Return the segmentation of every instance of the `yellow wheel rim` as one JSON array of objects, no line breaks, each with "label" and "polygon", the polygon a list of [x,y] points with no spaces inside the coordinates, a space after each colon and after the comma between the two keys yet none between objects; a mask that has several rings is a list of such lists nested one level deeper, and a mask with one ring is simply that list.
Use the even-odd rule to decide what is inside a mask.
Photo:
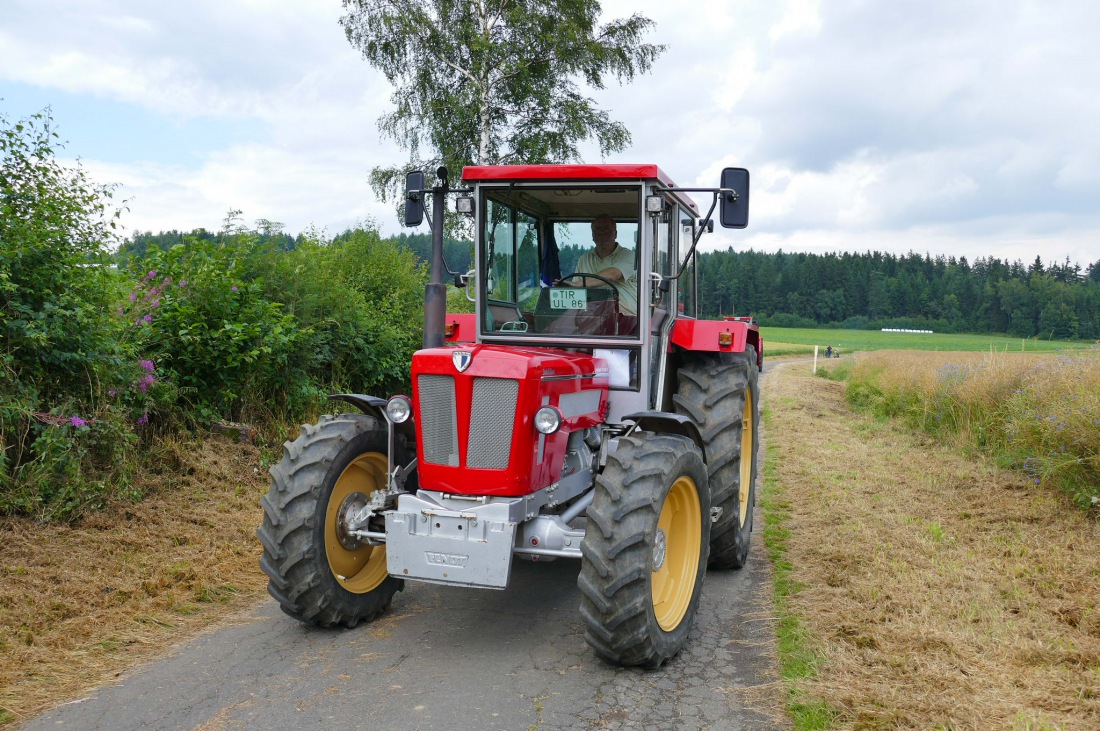
[{"label": "yellow wheel rim", "polygon": [[744,409],[742,421],[742,429],[740,459],[739,506],[739,516],[740,526],[744,527],[750,508],[749,499],[751,492],[752,473],[753,425],[753,397],[750,388],[745,389]]},{"label": "yellow wheel rim", "polygon": [[330,569],[342,586],[351,593],[361,594],[371,591],[379,586],[388,575],[385,546],[372,546],[365,544],[354,550],[347,549],[340,542],[337,532],[337,523],[340,506],[349,495],[357,492],[369,497],[374,490],[384,487],[386,480],[387,458],[383,454],[372,452],[360,456],[347,466],[336,482],[328,501],[325,522],[325,549]]},{"label": "yellow wheel rim", "polygon": [[701,553],[701,508],[696,485],[690,477],[681,476],[674,483],[666,496],[658,521],[658,528],[654,543],[654,560],[651,581],[653,610],[658,624],[665,631],[672,631],[680,624],[687,612],[693,596]]}]

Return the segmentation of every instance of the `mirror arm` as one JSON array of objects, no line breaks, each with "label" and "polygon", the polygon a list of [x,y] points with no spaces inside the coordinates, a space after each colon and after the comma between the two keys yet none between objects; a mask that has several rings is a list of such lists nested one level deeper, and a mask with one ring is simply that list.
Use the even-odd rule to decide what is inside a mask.
[{"label": "mirror arm", "polygon": [[[720,195],[727,191],[722,189],[701,189],[712,193],[712,203],[706,215],[703,219],[693,237],[692,244],[687,254],[682,262],[676,275],[664,278],[659,286],[662,292],[666,292],[669,290],[671,281],[679,279],[684,272],[691,258],[702,235],[705,231],[715,209]],[[735,195],[737,194],[732,191],[728,191]]]}]

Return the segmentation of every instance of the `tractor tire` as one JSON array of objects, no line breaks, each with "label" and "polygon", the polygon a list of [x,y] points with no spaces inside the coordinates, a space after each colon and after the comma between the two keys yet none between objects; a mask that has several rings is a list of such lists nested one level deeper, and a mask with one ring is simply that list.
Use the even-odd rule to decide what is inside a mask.
[{"label": "tractor tire", "polygon": [[585,639],[599,657],[614,665],[658,667],[682,650],[695,618],[706,570],[711,522],[706,467],[695,445],[683,437],[640,433],[619,439],[617,449],[596,479],[594,500],[587,510],[587,530],[581,545],[582,559],[578,585],[582,593],[580,611],[586,626]]},{"label": "tractor tire", "polygon": [[749,345],[743,355],[694,355],[678,370],[678,391],[673,397],[675,412],[688,416],[697,426],[703,439],[707,460],[712,506],[721,510],[711,532],[710,567],[721,569],[739,569],[747,563],[752,532],[759,445],[758,373],[755,349]]},{"label": "tractor tire", "polygon": [[268,493],[261,499],[265,519],[256,533],[265,550],[259,564],[269,578],[268,591],[285,613],[301,622],[322,627],[355,627],[359,622],[373,619],[388,607],[396,591],[403,589],[403,581],[388,575],[385,546],[371,546],[341,532],[338,517],[345,503],[364,502],[374,490],[386,485],[388,436],[386,427],[373,417],[356,413],[322,417],[317,425],[304,425],[297,440],[285,442],[283,459],[271,469],[272,482]]}]

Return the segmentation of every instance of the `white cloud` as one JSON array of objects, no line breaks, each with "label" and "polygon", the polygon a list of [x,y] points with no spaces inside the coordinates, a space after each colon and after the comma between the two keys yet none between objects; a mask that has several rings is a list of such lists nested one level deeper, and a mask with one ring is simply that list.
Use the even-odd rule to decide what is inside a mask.
[{"label": "white cloud", "polygon": [[[604,0],[604,18],[642,13],[658,23],[648,40],[670,45],[649,75],[592,95],[633,133],[633,146],[608,161],[655,162],[684,185],[715,186],[722,166],[739,165],[752,170],[752,209],[748,231],[713,235],[711,244],[794,250],[911,250],[976,255],[1099,259],[1100,198],[1100,54],[1091,38],[1100,23],[1100,5],[1061,0],[1036,5],[1026,0],[906,0],[872,4],[864,0],[700,1],[688,7],[653,1]],[[390,86],[349,46],[338,23],[340,4],[281,0],[201,0],[187,4],[121,0],[7,0],[0,35],[0,98],[5,81],[112,100],[120,115],[139,108],[170,125],[179,120],[244,120],[257,129],[250,139],[209,139],[197,160],[181,156],[159,166],[133,155],[84,162],[99,180],[125,183],[120,195],[131,197],[130,229],[216,227],[229,207],[243,208],[246,217],[285,221],[291,231],[315,223],[335,229],[373,215],[391,232],[397,232],[389,206],[376,202],[364,182],[372,165],[399,163],[405,156],[396,144],[378,139],[375,120],[389,107]],[[584,147],[588,160],[599,160],[592,146]]]},{"label": "white cloud", "polygon": [[786,36],[806,34],[815,36],[821,29],[821,20],[819,12],[819,3],[815,0],[789,0],[783,15],[779,22],[772,26],[767,34],[773,42]]}]

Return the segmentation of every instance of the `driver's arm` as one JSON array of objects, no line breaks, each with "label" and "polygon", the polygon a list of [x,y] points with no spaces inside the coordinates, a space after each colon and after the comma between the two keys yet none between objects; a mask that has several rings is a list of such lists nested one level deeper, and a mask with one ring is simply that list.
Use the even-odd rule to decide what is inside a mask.
[{"label": "driver's arm", "polygon": [[[575,274],[575,279],[563,282],[566,286],[579,287],[593,286],[606,287],[605,283],[598,280],[592,280],[595,284],[588,284],[583,275],[592,273],[578,270]],[[623,273],[617,267],[609,267],[595,273],[596,276],[600,276],[612,282],[624,281]]]}]

